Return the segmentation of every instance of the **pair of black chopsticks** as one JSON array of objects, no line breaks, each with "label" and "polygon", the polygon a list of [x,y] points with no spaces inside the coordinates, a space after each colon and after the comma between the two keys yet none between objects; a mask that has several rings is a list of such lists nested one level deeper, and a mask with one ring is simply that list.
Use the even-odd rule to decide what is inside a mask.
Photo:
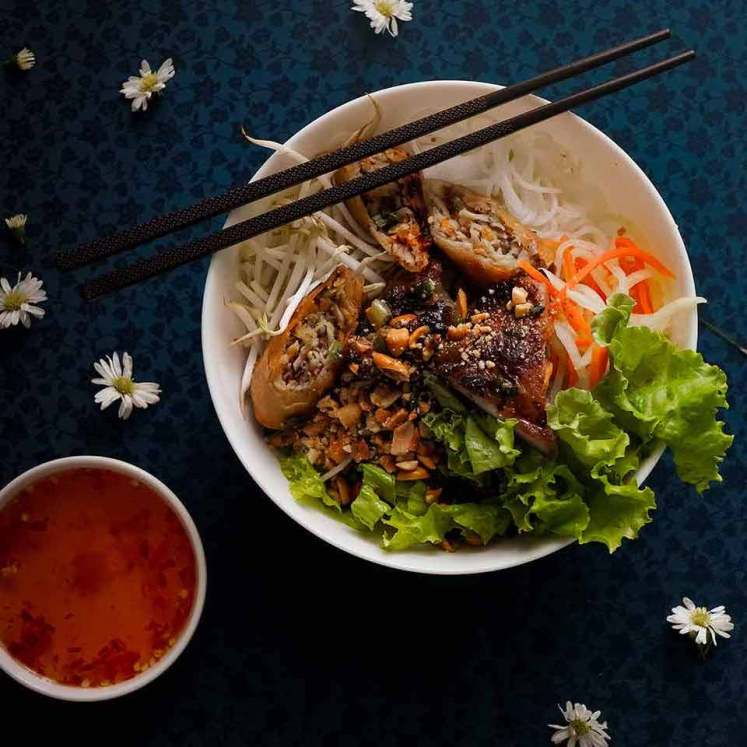
[{"label": "pair of black chopsticks", "polygon": [[[345,147],[253,182],[236,186],[219,196],[207,198],[193,205],[60,253],[56,260],[60,269],[73,269],[110,256],[281,191],[372,155],[482,113],[548,85],[587,71],[668,38],[670,34],[668,28],[547,72],[523,82],[499,90]],[[692,59],[696,54],[689,50],[654,64],[592,87],[424,151],[409,158],[244,221],[219,232],[184,245],[168,247],[155,255],[86,282],[80,290],[87,301],[111,293],[248,239],[454,157],[559,114],[674,68]]]}]

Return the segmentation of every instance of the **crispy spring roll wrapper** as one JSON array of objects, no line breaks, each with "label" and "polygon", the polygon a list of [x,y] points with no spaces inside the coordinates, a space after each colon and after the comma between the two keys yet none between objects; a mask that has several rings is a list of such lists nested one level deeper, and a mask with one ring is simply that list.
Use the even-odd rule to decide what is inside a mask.
[{"label": "crispy spring roll wrapper", "polygon": [[304,298],[294,313],[285,331],[280,335],[272,338],[264,350],[253,372],[250,389],[254,415],[260,424],[271,429],[281,429],[289,419],[310,413],[320,398],[334,383],[342,362],[340,353],[348,339],[356,328],[363,300],[363,281],[347,267],[339,265],[326,280]]},{"label": "crispy spring roll wrapper", "polygon": [[464,187],[437,180],[425,180],[424,192],[429,211],[428,221],[433,241],[459,268],[475,282],[483,286],[511,278],[518,270],[517,260],[524,259],[542,266],[549,265],[554,259],[554,249],[541,239],[535,232],[518,221],[495,199],[475,192]]},{"label": "crispy spring roll wrapper", "polygon": [[[422,182],[419,174],[413,174],[346,201],[351,214],[360,225],[366,228],[387,253],[393,257],[403,268],[411,272],[419,272],[425,268],[429,260],[429,251],[432,243],[427,226],[427,214],[422,191]],[[409,154],[401,149],[393,148],[339,169],[334,177],[336,183],[341,184],[362,175],[408,158]]]}]

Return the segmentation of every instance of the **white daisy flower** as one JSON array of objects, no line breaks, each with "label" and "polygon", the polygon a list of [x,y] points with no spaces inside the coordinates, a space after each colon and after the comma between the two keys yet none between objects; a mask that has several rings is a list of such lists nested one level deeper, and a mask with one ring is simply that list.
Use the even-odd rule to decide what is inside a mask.
[{"label": "white daisy flower", "polygon": [[584,704],[578,703],[572,704],[569,700],[564,708],[558,706],[566,721],[566,725],[549,724],[550,728],[557,730],[551,737],[551,743],[556,744],[568,740],[568,747],[606,747],[611,738],[607,733],[607,723],[599,723],[600,711],[591,712]]},{"label": "white daisy flower", "polygon": [[128,99],[132,99],[131,107],[133,112],[141,109],[146,112],[149,100],[154,93],[161,93],[165,87],[167,81],[174,77],[175,71],[172,59],[168,58],[164,61],[156,72],[153,73],[147,60],[142,60],[138,76],[131,76],[124,82],[120,92]]},{"label": "white daisy flower", "polygon": [[36,61],[34,53],[28,48],[25,47],[8,59],[6,64],[14,65],[19,69],[23,71],[27,71],[34,67]]},{"label": "white daisy flower", "polygon": [[21,322],[26,328],[30,327],[32,317],[42,318],[45,314],[45,310],[36,305],[47,300],[47,295],[43,287],[43,282],[29,272],[22,281],[20,272],[16,284],[12,287],[5,277],[0,278],[0,329],[14,326]]},{"label": "white daisy flower", "polygon": [[18,214],[4,219],[8,228],[20,244],[25,244],[25,228],[28,216],[25,214]]},{"label": "white daisy flower", "polygon": [[403,0],[354,0],[354,4],[350,9],[364,13],[369,20],[371,27],[377,35],[386,30],[392,37],[396,37],[398,33],[398,21],[412,21],[411,11],[414,3]]},{"label": "white daisy flower", "polygon": [[161,389],[158,384],[150,382],[136,382],[132,380],[133,366],[133,359],[127,352],[123,353],[121,365],[118,353],[114,353],[94,363],[94,368],[100,377],[92,379],[92,383],[105,387],[96,393],[95,402],[101,405],[101,410],[105,409],[115,401],[121,400],[118,412],[118,416],[122,419],[127,419],[133,411],[133,407],[146,408],[150,405],[159,402]]},{"label": "white daisy flower", "polygon": [[679,605],[671,609],[673,614],[667,617],[667,621],[671,623],[674,630],[678,631],[682,634],[690,634],[695,640],[696,644],[706,645],[710,634],[711,642],[716,646],[716,635],[726,638],[730,638],[730,632],[734,627],[730,615],[725,613],[725,607],[721,605],[709,610],[704,607],[696,607],[690,598],[684,597],[682,601],[684,606]]}]

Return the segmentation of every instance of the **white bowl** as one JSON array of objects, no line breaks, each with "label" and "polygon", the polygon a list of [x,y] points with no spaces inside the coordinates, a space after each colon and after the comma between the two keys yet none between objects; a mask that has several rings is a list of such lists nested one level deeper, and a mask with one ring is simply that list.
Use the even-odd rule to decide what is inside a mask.
[{"label": "white bowl", "polygon": [[[224,299],[233,297],[238,259],[237,249],[230,248],[214,256],[207,278],[203,302],[202,325],[203,352],[208,385],[219,420],[237,456],[262,490],[293,519],[323,540],[360,558],[403,570],[437,574],[467,574],[498,570],[528,562],[559,550],[571,542],[565,539],[519,537],[496,542],[484,548],[464,548],[453,554],[431,548],[392,552],[382,549],[374,538],[368,537],[293,499],[275,458],[264,442],[258,425],[243,418],[239,405],[240,382],[245,360],[244,350],[228,345],[243,329],[233,313],[224,306]],[[551,133],[570,153],[582,156],[585,181],[594,184],[617,213],[635,221],[636,233],[646,238],[648,246],[676,273],[675,294],[694,295],[694,282],[686,250],[668,208],[646,175],[625,152],[604,134],[574,114],[566,113],[537,126]],[[415,118],[423,109],[447,107],[493,91],[500,86],[466,81],[432,81],[392,87],[373,94],[385,113],[380,129],[387,129]],[[308,155],[328,150],[370,118],[370,103],[364,96],[334,109],[306,126],[288,141],[288,145]],[[678,314],[672,337],[678,345],[695,349],[697,338],[697,313]],[[493,116],[501,119],[533,108],[545,100],[530,96],[493,110]],[[284,155],[273,154],[253,178],[263,177],[292,164]],[[638,474],[639,483],[645,479],[661,456],[660,449],[642,464]],[[251,214],[249,206],[232,211],[225,226],[247,219]]]},{"label": "white bowl", "polygon": [[0,668],[13,678],[30,689],[53,698],[70,701],[98,701],[116,698],[136,690],[151,682],[170,667],[188,644],[197,626],[203,609],[206,592],[207,575],[204,551],[200,537],[192,519],[187,510],[174,493],[163,483],[139,467],[111,458],[96,456],[75,456],[58,459],[41,464],[21,474],[0,491],[0,511],[14,495],[26,487],[46,477],[72,469],[87,468],[109,470],[123,474],[147,485],[172,509],[179,519],[189,539],[194,553],[196,568],[196,584],[194,602],[188,619],[177,640],[167,653],[152,666],[128,680],[108,686],[85,688],[61,684],[39,674],[17,661],[0,644]]}]

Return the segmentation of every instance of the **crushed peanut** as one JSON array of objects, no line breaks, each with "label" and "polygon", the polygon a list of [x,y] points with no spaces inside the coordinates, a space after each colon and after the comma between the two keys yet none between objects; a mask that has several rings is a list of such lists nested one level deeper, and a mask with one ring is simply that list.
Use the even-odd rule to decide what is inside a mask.
[{"label": "crushed peanut", "polygon": [[433,458],[425,454],[421,454],[418,458],[422,465],[429,469],[434,470],[436,469],[437,465]]},{"label": "crushed peanut", "polygon": [[466,337],[469,333],[471,327],[466,324],[460,324],[456,326],[449,326],[447,329],[447,339],[452,340],[460,340]]},{"label": "crushed peanut", "polygon": [[404,328],[390,328],[386,334],[386,344],[389,351],[393,356],[398,357],[407,349],[410,337],[409,332]]},{"label": "crushed peanut", "polygon": [[408,344],[409,348],[422,347],[421,339],[429,333],[430,329],[427,325],[422,325],[413,331],[409,338],[409,342]]},{"label": "crushed peanut", "polygon": [[465,319],[467,316],[468,308],[468,304],[467,297],[465,291],[460,287],[457,292],[456,303],[456,309],[459,319]]},{"label": "crushed peanut", "polygon": [[412,322],[417,320],[417,315],[410,313],[406,313],[397,316],[390,320],[389,325],[392,327],[403,327]]},{"label": "crushed peanut", "polygon": [[396,479],[402,481],[413,481],[427,479],[430,474],[425,468],[417,466],[415,469],[406,471],[400,470],[397,474]]},{"label": "crushed peanut", "polygon": [[412,372],[410,367],[405,363],[389,356],[378,352],[373,352],[372,357],[374,365],[387,375],[396,380],[401,381],[409,381]]},{"label": "crushed peanut", "polygon": [[400,393],[395,389],[390,388],[383,385],[378,385],[370,395],[370,400],[375,406],[385,408],[391,406],[400,397]]},{"label": "crushed peanut", "polygon": [[472,546],[482,546],[483,542],[478,534],[470,530],[464,530],[464,536],[466,543]]},{"label": "crushed peanut", "polygon": [[416,469],[419,465],[418,460],[407,460],[409,461],[396,462],[395,464],[398,469],[406,471],[411,471]]},{"label": "crushed peanut", "polygon": [[429,488],[425,494],[425,500],[426,504],[430,505],[438,501],[438,499],[442,493],[442,488]]},{"label": "crushed peanut", "polygon": [[528,296],[527,290],[519,286],[512,287],[511,300],[514,305],[520,305],[518,304],[526,303]]}]

